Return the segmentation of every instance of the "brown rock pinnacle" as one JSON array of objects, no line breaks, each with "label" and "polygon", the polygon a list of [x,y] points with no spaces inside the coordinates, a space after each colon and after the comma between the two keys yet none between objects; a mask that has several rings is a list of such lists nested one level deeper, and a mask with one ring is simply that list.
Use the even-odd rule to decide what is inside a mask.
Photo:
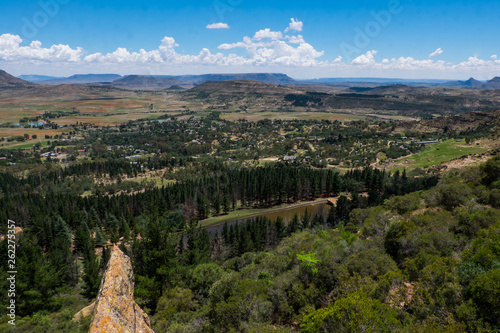
[{"label": "brown rock pinnacle", "polygon": [[112,250],[111,256],[106,269],[96,301],[89,333],[98,333],[105,332],[109,333],[128,332],[133,333],[154,332],[151,328],[149,317],[134,301],[134,278],[130,258],[123,253],[115,244]]}]

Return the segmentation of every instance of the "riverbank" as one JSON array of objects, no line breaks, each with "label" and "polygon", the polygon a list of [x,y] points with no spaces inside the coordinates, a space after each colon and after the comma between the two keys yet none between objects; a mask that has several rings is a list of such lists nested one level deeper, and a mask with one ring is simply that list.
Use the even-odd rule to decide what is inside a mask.
[{"label": "riverbank", "polygon": [[277,213],[288,210],[305,206],[320,204],[326,204],[329,198],[320,198],[311,201],[307,201],[281,205],[268,208],[258,209],[242,209],[233,211],[225,215],[210,218],[200,221],[200,226],[204,228],[208,228],[217,226],[222,225],[227,222],[231,222],[237,220],[254,218],[258,216],[266,214]]}]

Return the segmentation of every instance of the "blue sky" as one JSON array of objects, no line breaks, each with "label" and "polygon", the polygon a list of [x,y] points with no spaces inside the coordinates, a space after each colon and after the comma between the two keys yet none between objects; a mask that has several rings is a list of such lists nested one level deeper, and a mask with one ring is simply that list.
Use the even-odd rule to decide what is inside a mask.
[{"label": "blue sky", "polygon": [[[366,76],[420,78],[466,78],[470,76],[487,79],[500,74],[500,25],[498,21],[500,1],[429,1],[425,0],[299,1],[224,0],[180,1],[111,1],[41,0],[37,1],[3,1],[0,5],[0,67],[16,75],[23,74],[70,75],[74,73],[171,74],[221,72],[283,72],[297,78]],[[224,23],[227,29],[207,29],[208,24]]]}]

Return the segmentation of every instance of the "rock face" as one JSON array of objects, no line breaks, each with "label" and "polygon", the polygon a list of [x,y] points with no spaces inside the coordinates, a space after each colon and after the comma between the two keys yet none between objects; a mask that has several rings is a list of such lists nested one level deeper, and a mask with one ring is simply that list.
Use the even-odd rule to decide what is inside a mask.
[{"label": "rock face", "polygon": [[142,332],[154,332],[151,328],[149,317],[134,301],[134,278],[130,258],[114,245],[107,268],[101,284],[100,290],[96,301],[89,333],[114,332],[133,332],[137,333]]},{"label": "rock face", "polygon": [[81,310],[77,313],[75,315],[73,318],[74,321],[79,321],[91,315],[92,315],[93,312],[95,308],[95,302],[93,302],[93,303],[86,307]]}]

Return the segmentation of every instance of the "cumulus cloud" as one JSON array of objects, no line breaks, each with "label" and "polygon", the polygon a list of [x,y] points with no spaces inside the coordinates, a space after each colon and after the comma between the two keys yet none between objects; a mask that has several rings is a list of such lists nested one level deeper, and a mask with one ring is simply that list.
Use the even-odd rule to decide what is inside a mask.
[{"label": "cumulus cloud", "polygon": [[260,40],[268,38],[277,40],[278,39],[282,39],[283,37],[282,33],[279,31],[272,31],[268,28],[265,29],[261,30],[260,30],[256,32],[253,38],[255,40]]},{"label": "cumulus cloud", "polygon": [[228,29],[231,27],[226,23],[219,22],[219,23],[208,24],[206,27],[208,29]]},{"label": "cumulus cloud", "polygon": [[70,46],[61,44],[53,45],[49,48],[43,48],[41,41],[32,41],[29,46],[21,46],[22,40],[18,35],[4,34],[0,36],[0,59],[7,61],[20,61],[43,62],[74,62],[79,61],[84,52],[82,48],[78,47],[73,50]]},{"label": "cumulus cloud", "polygon": [[499,56],[495,54],[490,57],[490,58],[494,60],[496,60],[498,57]]},{"label": "cumulus cloud", "polygon": [[302,22],[297,19],[291,18],[291,21],[289,25],[290,26],[285,29],[285,33],[289,32],[290,31],[301,32],[303,28],[303,22]]},{"label": "cumulus cloud", "polygon": [[429,58],[434,57],[440,55],[444,52],[441,48],[438,48],[436,51],[432,52],[429,56]]},{"label": "cumulus cloud", "polygon": [[366,53],[359,56],[352,61],[352,64],[355,65],[368,65],[375,64],[374,54],[375,56],[378,52],[374,50],[371,50]]},{"label": "cumulus cloud", "polygon": [[[473,76],[479,79],[489,79],[493,73],[500,73],[500,61],[496,55],[483,59],[473,56],[459,63],[452,63],[430,58],[421,59],[405,56],[376,60],[377,50],[371,50],[348,62],[340,56],[330,56],[328,60],[320,60],[324,54],[306,41],[302,35],[294,33],[284,35],[280,32],[264,29],[256,32],[253,37],[247,36],[240,41],[225,43],[218,46],[219,52],[214,52],[207,48],[203,48],[196,54],[183,54],[176,51],[179,46],[173,37],[165,36],[157,48],[150,50],[141,49],[134,51],[121,47],[110,53],[88,53],[82,48],[59,44],[44,47],[40,41],[33,41],[28,45],[24,45],[21,36],[9,34],[0,35],[0,63],[3,69],[8,70],[13,68],[20,73],[28,71],[40,73],[54,74],[58,71],[79,71],[86,68],[90,72],[108,72],[112,70],[118,73],[127,74],[132,72],[146,74],[164,74],[176,71],[180,74],[187,72],[205,72],[260,71],[265,70],[286,72],[292,75],[299,73],[304,77],[315,75],[325,77],[366,75],[432,78],[461,78]],[[245,54],[236,54],[233,49],[241,49]],[[444,52],[438,48],[434,53],[439,54]]]},{"label": "cumulus cloud", "polygon": [[294,44],[298,44],[305,43],[305,41],[302,35],[292,36],[288,36],[288,35],[284,37],[288,40],[288,43]]},{"label": "cumulus cloud", "polygon": [[[302,35],[288,35],[284,36],[280,31],[272,31],[268,28],[257,31],[252,38],[245,36],[242,41],[233,43],[223,43],[217,47],[222,50],[229,50],[237,48],[245,49],[247,53],[245,59],[247,63],[255,66],[272,65],[295,66],[306,67],[317,66],[322,63],[317,59],[324,55],[324,51],[318,51],[311,45],[305,41]],[[302,29],[302,22],[298,28]],[[298,23],[293,19],[294,24]]]}]

